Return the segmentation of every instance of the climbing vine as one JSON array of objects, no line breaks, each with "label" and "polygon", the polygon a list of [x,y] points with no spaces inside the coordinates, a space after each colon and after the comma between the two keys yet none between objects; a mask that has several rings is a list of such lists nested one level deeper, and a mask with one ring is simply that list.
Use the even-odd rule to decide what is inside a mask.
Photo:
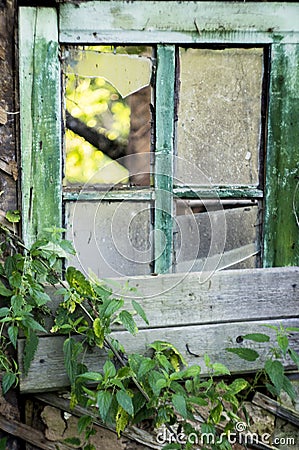
[{"label": "climbing vine", "polygon": [[[216,450],[231,449],[229,437],[234,431],[241,413],[244,421],[243,401],[261,382],[272,395],[279,396],[283,390],[294,400],[295,392],[284,370],[283,361],[289,357],[299,368],[299,355],[290,347],[288,334],[299,330],[295,328],[272,327],[276,334],[276,345],[271,348],[263,369],[257,373],[251,382],[243,378],[233,379],[226,365],[211,361],[205,354],[205,364],[208,370],[208,375],[203,376],[199,365],[188,366],[180,352],[170,342],[156,341],[150,344],[143,354],[127,354],[125,349],[113,336],[113,326],[120,325],[134,336],[139,332],[135,320],[137,314],[148,325],[146,313],[137,301],[132,300],[130,309],[121,296],[116,296],[108,285],[97,279],[88,279],[74,267],[69,267],[63,272],[63,261],[74,252],[71,242],[61,239],[62,229],[45,229],[45,238],[37,240],[29,250],[9,227],[1,226],[0,304],[0,369],[2,376],[2,389],[4,394],[17,385],[21,374],[16,357],[18,337],[26,338],[22,365],[23,371],[22,376],[26,376],[38,345],[39,334],[46,332],[44,320],[52,314],[48,306],[51,300],[45,288],[49,284],[53,285],[62,299],[52,319],[51,332],[66,335],[63,347],[66,371],[71,385],[71,406],[79,405],[86,407],[86,415],[79,420],[79,432],[85,431],[85,440],[80,446],[85,450],[94,449],[89,440],[93,433],[93,417],[95,411],[103,422],[114,427],[119,436],[130,425],[149,420],[155,428],[164,427],[171,439],[163,448],[168,449],[192,449],[196,439],[201,439],[202,448]],[[89,371],[85,364],[84,356],[88,348],[99,347],[106,355],[106,361],[98,371]],[[230,348],[226,350],[236,354],[241,358],[252,361],[259,357],[259,353],[253,349]],[[255,342],[267,342],[271,338],[265,333],[244,334],[243,339]],[[176,438],[181,434],[194,437],[183,441]],[[206,416],[202,417],[202,409],[206,410]],[[6,219],[14,220],[11,214]]]}]

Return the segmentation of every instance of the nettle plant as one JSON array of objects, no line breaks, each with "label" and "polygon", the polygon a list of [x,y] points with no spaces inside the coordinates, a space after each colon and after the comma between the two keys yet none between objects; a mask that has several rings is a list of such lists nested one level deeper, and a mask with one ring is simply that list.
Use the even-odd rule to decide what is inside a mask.
[{"label": "nettle plant", "polygon": [[[45,318],[51,313],[48,305],[51,300],[46,291],[46,286],[50,284],[57,288],[57,292],[63,299],[56,311],[51,332],[66,335],[63,348],[66,368],[71,388],[71,406],[81,405],[86,408],[86,415],[79,419],[77,435],[85,434],[84,443],[78,438],[69,439],[70,443],[81,445],[84,450],[95,449],[89,439],[94,433],[93,424],[95,411],[101,421],[114,427],[119,437],[128,426],[150,420],[154,428],[165,427],[172,439],[162,448],[169,449],[191,449],[195,444],[190,439],[183,441],[176,439],[177,433],[200,438],[204,435],[215,436],[212,444],[202,439],[202,448],[216,450],[231,449],[229,438],[242,412],[242,402],[262,383],[272,395],[279,396],[283,389],[293,400],[296,396],[292,385],[285,374],[283,362],[288,356],[299,367],[299,355],[290,348],[288,334],[299,329],[275,327],[277,345],[270,350],[263,369],[257,373],[251,382],[243,378],[233,379],[227,367],[220,363],[214,362],[206,354],[205,359],[208,375],[203,376],[199,365],[188,366],[180,352],[171,343],[155,340],[143,354],[127,354],[124,348],[113,336],[113,326],[120,325],[134,336],[139,332],[133,316],[138,315],[148,324],[146,313],[137,301],[132,300],[130,305],[125,304],[124,299],[115,296],[112,289],[100,280],[87,278],[74,267],[68,267],[62,277],[62,261],[70,254],[75,254],[71,242],[61,239],[62,229],[46,229],[44,238],[37,241],[28,250],[16,234],[6,227],[1,226],[0,303],[0,371],[2,375],[2,388],[4,395],[11,388],[17,386],[21,373],[15,356],[18,337],[23,336],[26,342],[23,358],[23,377],[27,374],[38,344],[38,335],[45,332]],[[95,372],[90,372],[84,363],[84,356],[88,347],[98,347],[106,351],[106,360],[102,368]],[[226,349],[244,359],[252,361],[259,357],[259,353],[251,348],[231,348]],[[269,336],[263,333],[246,334],[243,339],[259,343],[269,341]],[[10,213],[6,218],[13,222],[17,220],[18,215]]]}]

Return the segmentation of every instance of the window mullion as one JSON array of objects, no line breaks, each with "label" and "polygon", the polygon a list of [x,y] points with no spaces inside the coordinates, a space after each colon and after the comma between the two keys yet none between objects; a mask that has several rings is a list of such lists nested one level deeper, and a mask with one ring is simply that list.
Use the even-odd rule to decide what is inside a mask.
[{"label": "window mullion", "polygon": [[45,228],[54,227],[61,227],[61,131],[60,74],[58,45],[57,11],[53,8],[34,8],[22,7],[20,11],[19,19],[20,27],[19,39],[20,61],[20,107],[21,129],[22,199],[22,224],[23,238],[26,245],[30,245],[36,238],[41,236]]},{"label": "window mullion", "polygon": [[272,46],[270,92],[266,167],[264,234],[264,254],[263,261],[265,267],[295,265],[299,265],[299,249],[298,204],[299,195],[298,190],[298,132],[299,112],[298,103],[299,81],[299,44],[275,44]]},{"label": "window mullion", "polygon": [[155,233],[154,245],[155,253],[154,257],[156,273],[166,273],[171,271],[173,247],[173,173],[174,135],[174,97],[175,75],[175,46],[162,45],[158,45],[157,52],[156,100],[156,137],[155,160],[155,219],[154,223]]}]

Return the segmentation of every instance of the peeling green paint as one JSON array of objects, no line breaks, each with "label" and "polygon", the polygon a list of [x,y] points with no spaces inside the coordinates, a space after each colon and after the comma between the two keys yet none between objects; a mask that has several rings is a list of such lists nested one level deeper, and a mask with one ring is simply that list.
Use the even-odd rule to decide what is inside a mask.
[{"label": "peeling green paint", "polygon": [[299,200],[296,196],[299,172],[299,45],[288,44],[286,45],[273,45],[272,50],[270,94],[267,153],[266,164],[266,184],[264,230],[264,267],[294,265],[299,265],[299,229],[295,219],[299,209]]},{"label": "peeling green paint", "polygon": [[173,231],[172,227],[173,223],[173,161],[174,119],[174,96],[175,74],[175,47],[159,45],[157,49],[157,69],[156,92],[156,138],[155,161],[155,194],[156,198],[155,205],[155,272],[160,273],[166,273],[171,271],[172,265],[173,241]]},{"label": "peeling green paint", "polygon": [[20,65],[21,93],[20,97],[21,115],[21,138],[22,150],[21,154],[22,170],[22,197],[23,221],[22,226],[24,240],[28,246],[38,237],[42,235],[45,228],[54,226],[61,227],[62,204],[61,173],[61,126],[60,113],[61,109],[60,94],[60,69],[58,55],[58,42],[57,19],[56,10],[48,8],[20,8]]}]

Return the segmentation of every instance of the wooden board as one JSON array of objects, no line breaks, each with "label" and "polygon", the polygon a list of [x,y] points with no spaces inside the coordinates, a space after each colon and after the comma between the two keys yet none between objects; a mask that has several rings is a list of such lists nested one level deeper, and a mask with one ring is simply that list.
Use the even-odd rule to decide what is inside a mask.
[{"label": "wooden board", "polygon": [[37,237],[41,237],[45,228],[56,227],[61,228],[62,165],[61,132],[60,70],[58,55],[59,55],[57,22],[56,9],[47,8],[21,7],[19,11],[20,97],[21,157],[22,175],[21,179],[22,199],[22,224],[23,238],[27,246],[31,245]]},{"label": "wooden board", "polygon": [[[155,340],[166,340],[177,346],[189,363],[203,364],[203,354],[208,353],[214,362],[224,362],[233,373],[252,371],[262,366],[260,360],[250,364],[223,350],[227,347],[235,346],[242,347],[250,345],[248,340],[238,344],[239,336],[253,332],[265,332],[273,337],[262,325],[267,323],[276,324],[281,323],[285,326],[299,326],[298,289],[298,280],[299,268],[279,268],[273,269],[239,270],[224,271],[216,273],[203,283],[199,273],[137,277],[130,278],[130,284],[139,290],[134,294],[143,306],[151,324],[146,326],[139,321],[140,330],[136,338],[121,329],[114,331],[114,335],[119,339],[128,351],[144,353],[147,345]],[[36,392],[60,388],[67,385],[68,381],[64,370],[62,349],[64,336],[42,336],[28,376],[20,381],[21,392]],[[86,355],[85,362],[91,370],[99,370],[103,364],[104,351],[94,350]],[[293,348],[299,351],[299,337],[294,333],[291,338]],[[270,344],[259,344],[264,359],[273,340]],[[19,359],[21,362],[24,342],[19,340],[18,351]],[[188,352],[187,345],[191,352],[200,356],[196,357]],[[130,302],[130,298],[126,297],[126,302]],[[56,299],[51,306],[55,307]]]},{"label": "wooden board", "polygon": [[298,123],[299,119],[298,94],[299,86],[299,45],[273,45],[271,52],[270,96],[266,164],[266,182],[264,228],[264,263],[265,267],[288,265],[298,265],[299,261],[298,192],[298,178],[299,174],[298,161],[298,148],[299,132],[298,127],[294,127],[294,123]]},{"label": "wooden board", "polygon": [[170,9],[168,1],[137,1],[131,2],[121,1],[105,2],[93,1],[73,4],[69,3],[60,5],[60,42],[75,43],[105,43],[109,42],[117,43],[125,41],[140,44],[144,42],[161,43],[159,42],[174,43],[218,42],[220,38],[229,43],[269,43],[279,39],[298,40],[299,22],[299,5],[268,2],[262,3],[218,2],[172,2]]}]

